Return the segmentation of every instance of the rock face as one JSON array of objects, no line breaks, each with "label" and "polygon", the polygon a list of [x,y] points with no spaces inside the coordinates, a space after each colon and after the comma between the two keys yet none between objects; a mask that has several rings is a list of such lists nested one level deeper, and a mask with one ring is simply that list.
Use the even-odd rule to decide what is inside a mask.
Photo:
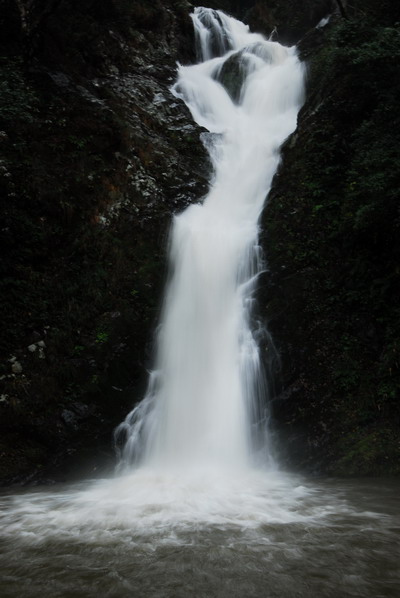
[{"label": "rock face", "polygon": [[[7,481],[45,474],[49,464],[94,445],[111,447],[111,430],[142,393],[148,356],[146,351],[157,316],[165,268],[164,253],[171,215],[205,194],[208,163],[198,132],[182,102],[174,99],[169,89],[175,77],[177,59],[184,62],[193,59],[192,29],[187,2],[105,1],[22,2],[0,1],[2,53],[0,77],[0,182],[3,222],[2,226],[1,305],[2,401],[0,405],[0,477]],[[93,467],[100,465],[94,456]]]},{"label": "rock face", "polygon": [[249,63],[253,57],[259,58],[267,63],[271,61],[271,56],[266,50],[264,45],[259,43],[254,43],[243,50],[233,53],[224,63],[221,69],[217,70],[215,74],[215,79],[221,83],[231,98],[233,102],[238,103],[240,100],[243,84],[248,71]]},{"label": "rock face", "polygon": [[274,40],[277,40],[286,45],[292,45],[297,43],[324,18],[328,15],[336,11],[337,5],[334,0],[257,0],[254,4],[245,14],[246,21],[250,26],[252,30],[265,32],[267,35],[272,34]]},{"label": "rock face", "polygon": [[275,182],[263,220],[264,241],[270,272],[263,282],[262,303],[270,321],[270,328],[282,355],[281,391],[274,403],[274,416],[281,433],[282,446],[286,446],[288,463],[302,468],[348,475],[399,473],[400,444],[398,431],[400,422],[399,403],[400,376],[398,355],[400,332],[398,298],[400,289],[399,262],[399,193],[396,178],[400,161],[398,141],[400,129],[396,100],[400,92],[399,51],[399,6],[370,0],[353,3],[346,19],[333,17],[327,27],[310,33],[299,43],[300,51],[308,63],[307,100],[300,114],[298,130],[286,144],[281,168]]}]

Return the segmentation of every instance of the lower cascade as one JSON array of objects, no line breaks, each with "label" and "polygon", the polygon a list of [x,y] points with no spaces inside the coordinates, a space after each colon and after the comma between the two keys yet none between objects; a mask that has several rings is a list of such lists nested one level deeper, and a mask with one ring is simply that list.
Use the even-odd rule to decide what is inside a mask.
[{"label": "lower cascade", "polygon": [[200,62],[192,66],[180,66],[177,81],[172,89],[174,95],[184,100],[196,122],[207,130],[202,136],[214,167],[208,194],[201,205],[193,205],[174,218],[170,246],[171,278],[166,296],[158,338],[155,370],[151,374],[147,396],[115,431],[117,444],[122,445],[120,469],[129,470],[133,465],[169,468],[182,467],[245,468],[256,464],[273,465],[265,422],[266,389],[257,342],[258,331],[252,330],[251,321],[254,290],[262,265],[258,240],[259,217],[279,162],[279,147],[296,126],[297,114],[303,98],[303,69],[295,50],[265,39],[261,35],[250,33],[247,26],[222,12],[197,7],[192,15]]}]

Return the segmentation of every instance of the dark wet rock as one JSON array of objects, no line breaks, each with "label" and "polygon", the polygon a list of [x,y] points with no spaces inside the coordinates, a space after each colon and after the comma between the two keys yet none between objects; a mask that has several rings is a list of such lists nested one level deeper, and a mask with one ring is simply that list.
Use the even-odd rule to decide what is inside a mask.
[{"label": "dark wet rock", "polygon": [[61,417],[63,421],[67,426],[71,426],[72,428],[77,429],[77,419],[78,419],[75,413],[69,410],[64,409],[66,410],[62,410]]},{"label": "dark wet rock", "polygon": [[398,441],[400,372],[397,356],[400,325],[397,299],[400,287],[398,267],[399,253],[398,187],[395,183],[392,165],[400,160],[398,142],[400,124],[395,115],[395,99],[399,92],[397,7],[369,0],[367,4],[359,2],[352,4],[352,19],[333,18],[327,27],[306,35],[300,43],[301,54],[308,59],[307,100],[299,116],[298,130],[285,144],[281,167],[275,179],[263,221],[263,240],[270,271],[263,279],[261,297],[271,330],[282,357],[281,388],[273,404],[275,425],[279,428],[288,464],[297,468],[348,475],[399,474],[400,445]]},{"label": "dark wet rock", "polygon": [[337,5],[335,0],[289,0],[281,1],[259,0],[245,13],[245,19],[252,30],[261,32],[272,36],[273,40],[278,41],[286,45],[292,45],[297,43],[311,30],[316,27],[321,20],[329,15],[337,12]]},{"label": "dark wet rock", "polygon": [[[4,219],[0,295],[3,317],[0,348],[6,371],[0,390],[7,400],[0,403],[0,451],[3,455],[0,476],[3,480],[49,477],[53,467],[59,468],[70,453],[92,452],[91,463],[96,454],[112,454],[111,431],[144,391],[152,331],[156,323],[165,273],[165,249],[171,215],[205,195],[209,161],[187,108],[169,92],[176,75],[176,61],[187,62],[194,59],[193,35],[187,2],[101,2],[36,2],[24,27],[14,1],[0,0],[1,59],[0,70],[0,194]],[[11,374],[11,355],[23,365],[23,373]],[[87,405],[90,411],[82,413],[77,405]],[[15,35],[6,35],[7,26],[14,30]],[[38,346],[44,338],[46,347]]]},{"label": "dark wet rock", "polygon": [[219,71],[215,75],[215,79],[220,82],[234,102],[239,103],[242,86],[247,74],[248,61],[242,51],[233,55],[226,60]]},{"label": "dark wet rock", "polygon": [[223,86],[230,96],[233,101],[237,103],[240,101],[243,83],[248,75],[252,70],[255,61],[262,61],[267,64],[271,62],[272,58],[271,51],[264,43],[256,42],[233,54],[224,62],[222,66],[215,71],[214,78]]}]

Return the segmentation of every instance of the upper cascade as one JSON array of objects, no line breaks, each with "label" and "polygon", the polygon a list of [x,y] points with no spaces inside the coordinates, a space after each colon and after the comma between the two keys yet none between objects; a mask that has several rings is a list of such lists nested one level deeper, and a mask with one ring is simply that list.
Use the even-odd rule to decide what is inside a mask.
[{"label": "upper cascade", "polygon": [[213,58],[222,56],[230,50],[236,50],[242,47],[251,40],[254,42],[264,40],[263,36],[249,32],[249,27],[241,22],[227,15],[221,11],[197,6],[191,16],[193,21],[195,31],[197,56],[199,61],[205,61]]}]

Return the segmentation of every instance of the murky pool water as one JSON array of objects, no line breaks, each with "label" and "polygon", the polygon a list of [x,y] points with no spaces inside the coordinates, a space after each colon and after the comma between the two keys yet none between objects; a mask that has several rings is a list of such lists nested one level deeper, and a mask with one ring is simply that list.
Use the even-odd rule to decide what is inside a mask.
[{"label": "murky pool water", "polygon": [[251,472],[228,476],[207,473],[181,477],[176,473],[166,474],[143,470],[129,476],[66,487],[46,488],[14,494],[5,492],[1,497],[0,594],[2,598],[138,597],[142,598],[223,597],[327,597],[398,598],[400,594],[399,480],[317,481],[287,474]]}]

